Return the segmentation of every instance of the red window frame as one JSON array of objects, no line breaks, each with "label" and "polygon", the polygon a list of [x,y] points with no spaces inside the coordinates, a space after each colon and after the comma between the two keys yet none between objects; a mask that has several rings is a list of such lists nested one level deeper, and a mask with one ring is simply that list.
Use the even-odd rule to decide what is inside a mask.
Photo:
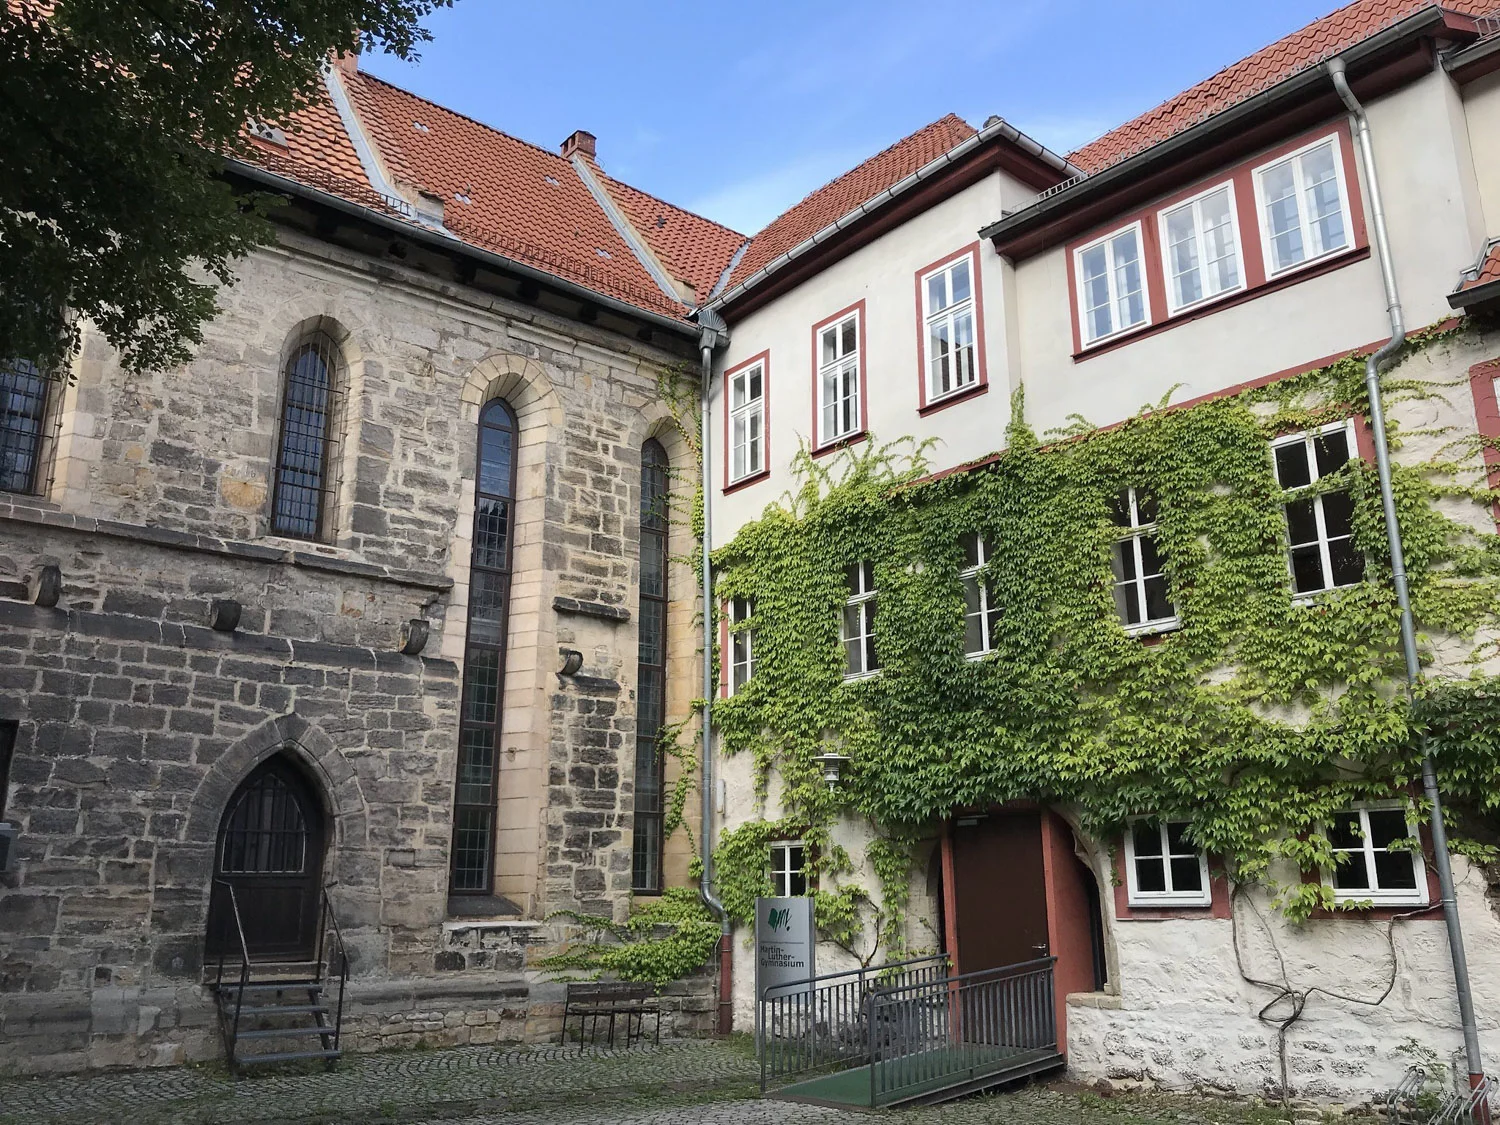
[{"label": "red window frame", "polygon": [[[868,323],[865,300],[861,299],[853,304],[815,323],[811,329],[810,357],[811,361],[811,456],[818,457],[842,448],[847,448],[867,439],[869,430],[867,362],[868,346]],[[819,444],[819,361],[818,350],[819,334],[822,329],[848,318],[852,313],[857,315],[859,325],[858,350],[860,428],[852,433],[825,443]]]},{"label": "red window frame", "polygon": [[[1469,373],[1471,394],[1474,404],[1478,436],[1486,440],[1482,447],[1482,456],[1486,468],[1487,486],[1492,489],[1500,489],[1500,402],[1497,402],[1496,380],[1500,378],[1500,357],[1470,366]],[[1491,505],[1492,516],[1500,532],[1500,500]]]},{"label": "red window frame", "polygon": [[[976,241],[918,269],[914,274],[917,339],[917,373],[919,396],[919,416],[926,416],[987,392],[988,384],[984,321],[983,289],[980,268],[982,242]],[[971,279],[975,321],[976,381],[970,386],[928,403],[926,313],[923,281],[926,276],[966,256],[971,258]]]},{"label": "red window frame", "polygon": [[[1146,206],[1118,215],[1064,246],[1072,338],[1072,359],[1076,363],[1155,333],[1334,270],[1370,256],[1361,185],[1348,121],[1339,119],[1315,128],[1186,186]],[[1304,266],[1289,269],[1275,277],[1268,276],[1256,200],[1254,171],[1325,137],[1337,137],[1350,213],[1350,246]],[[1225,182],[1232,184],[1244,282],[1242,288],[1197,302],[1174,313],[1169,312],[1160,221],[1163,213]],[[1140,222],[1147,311],[1147,321],[1090,344],[1083,343],[1075,252],[1135,223]]]},{"label": "red window frame", "polygon": [[[768,348],[734,366],[725,370],[723,374],[723,436],[724,464],[722,493],[726,495],[764,479],[770,474],[771,424],[770,389],[771,366]],[[730,387],[733,376],[758,363],[762,365],[762,377],[763,397],[762,468],[757,472],[736,480],[731,480],[730,473],[733,452],[730,443],[731,404]]]}]

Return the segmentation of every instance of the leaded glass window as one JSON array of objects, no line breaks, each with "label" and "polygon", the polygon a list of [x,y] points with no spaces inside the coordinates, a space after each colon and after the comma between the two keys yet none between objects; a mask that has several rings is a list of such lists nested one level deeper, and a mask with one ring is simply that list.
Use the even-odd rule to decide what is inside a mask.
[{"label": "leaded glass window", "polygon": [[311,541],[328,537],[328,519],[332,511],[331,497],[335,414],[342,388],[342,360],[337,346],[327,334],[318,332],[293,348],[283,371],[283,389],[272,508],[272,533]]},{"label": "leaded glass window", "polygon": [[663,757],[659,742],[665,722],[665,682],[667,603],[669,468],[664,448],[652,438],[643,445],[640,530],[641,574],[640,590],[636,751],[635,764],[633,855],[633,887],[636,892],[659,893],[662,887]]},{"label": "leaded glass window", "polygon": [[0,361],[0,491],[31,493],[37,492],[48,398],[49,380],[33,363],[21,359]]}]

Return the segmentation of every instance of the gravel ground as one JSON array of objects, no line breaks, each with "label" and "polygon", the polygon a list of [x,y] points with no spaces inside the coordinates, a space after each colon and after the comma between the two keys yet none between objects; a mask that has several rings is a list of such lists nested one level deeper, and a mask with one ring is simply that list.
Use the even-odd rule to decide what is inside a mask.
[{"label": "gravel ground", "polygon": [[[467,1048],[348,1056],[336,1070],[283,1071],[234,1080],[218,1067],[185,1067],[0,1081],[0,1125],[232,1125],[255,1122],[301,1125],[375,1125],[386,1121],[412,1125],[807,1125],[868,1120],[871,1114],[759,1099],[755,1060],[746,1042],[683,1041],[619,1052],[586,1047]],[[1237,1102],[1138,1095],[1103,1098],[1056,1082],[932,1107],[883,1113],[908,1125],[1272,1125],[1286,1117],[1265,1108]]]}]

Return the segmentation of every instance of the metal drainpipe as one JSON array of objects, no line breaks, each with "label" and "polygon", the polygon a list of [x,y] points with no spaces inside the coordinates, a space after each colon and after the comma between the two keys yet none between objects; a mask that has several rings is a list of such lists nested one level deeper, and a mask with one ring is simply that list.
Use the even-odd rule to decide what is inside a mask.
[{"label": "metal drainpipe", "polygon": [[714,804],[715,784],[712,738],[712,701],[714,697],[713,650],[713,581],[711,565],[711,420],[710,401],[714,348],[723,341],[727,329],[722,319],[709,310],[699,310],[702,382],[701,386],[701,478],[703,531],[701,541],[703,648],[702,761],[700,771],[701,806],[702,872],[699,892],[704,903],[718,916],[721,928],[719,944],[720,979],[718,992],[717,1033],[722,1036],[730,1034],[732,1019],[732,927],[728,913],[713,891]]},{"label": "metal drainpipe", "polygon": [[[1366,359],[1366,383],[1380,488],[1398,606],[1409,699],[1413,699],[1421,673],[1401,537],[1394,500],[1379,376],[1382,364],[1400,350],[1406,337],[1367,115],[1348,84],[1343,57],[1334,57],[1324,64],[1336,90],[1354,119],[1392,333],[1391,340]],[[1471,1088],[1483,1080],[1483,1071],[1465,948],[1462,935],[1435,762],[1424,737],[1422,775],[1426,796],[1431,806],[1431,833],[1454,974]]]}]

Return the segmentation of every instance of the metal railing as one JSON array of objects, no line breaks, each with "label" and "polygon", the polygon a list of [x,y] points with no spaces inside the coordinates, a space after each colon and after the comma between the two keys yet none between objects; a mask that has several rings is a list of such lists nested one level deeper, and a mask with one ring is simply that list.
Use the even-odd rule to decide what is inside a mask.
[{"label": "metal railing", "polygon": [[[226,1058],[232,1062],[234,1058],[245,991],[250,975],[250,958],[234,885],[225,880],[215,879],[212,886],[212,894],[227,893],[241,953],[239,984],[236,990],[232,1023],[227,1018],[227,1013],[221,999],[219,1003],[221,1036],[224,1040]],[[225,959],[225,943],[221,943],[215,986],[215,997],[223,997]]]},{"label": "metal railing", "polygon": [[876,1107],[973,1082],[978,1086],[986,1076],[1027,1064],[1028,1056],[1045,1065],[1057,1054],[1057,1036],[1054,979],[1055,956],[1014,965],[951,977],[879,986],[868,998],[870,1107]]},{"label": "metal railing", "polygon": [[947,979],[948,963],[946,956],[936,955],[868,968],[861,968],[826,974],[803,981],[766,987],[758,999],[756,1032],[761,1071],[761,1089],[764,1093],[769,1082],[851,1061],[864,1062],[869,1052],[867,1005],[875,989],[890,986],[916,987]]},{"label": "metal railing", "polygon": [[324,999],[335,975],[339,981],[330,1045],[325,1036],[325,1045],[339,1050],[345,991],[349,976],[349,959],[341,928],[331,902],[331,886],[325,886],[322,895],[322,908],[318,939],[317,962],[319,966],[319,978],[325,989]]}]

